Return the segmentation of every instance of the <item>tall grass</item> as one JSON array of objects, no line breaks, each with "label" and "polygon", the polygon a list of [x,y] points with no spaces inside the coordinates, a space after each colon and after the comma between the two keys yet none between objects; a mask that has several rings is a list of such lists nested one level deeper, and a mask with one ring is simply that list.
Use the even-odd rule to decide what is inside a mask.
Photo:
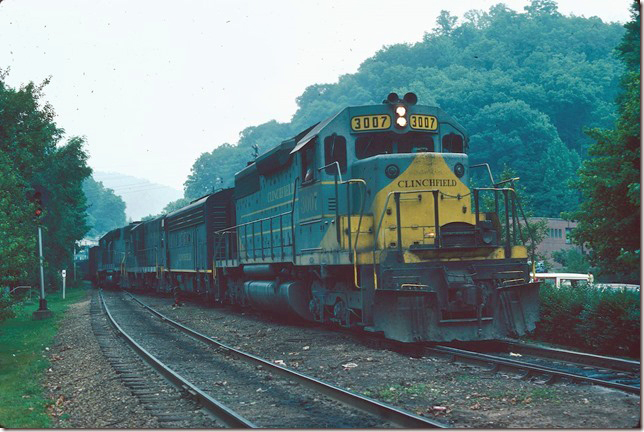
[{"label": "tall grass", "polygon": [[640,357],[640,292],[621,289],[596,288],[585,284],[557,288],[553,285],[543,283],[540,290],[541,304],[541,318],[533,335],[537,339],[547,342],[564,345],[606,355]]},{"label": "tall grass", "polygon": [[53,402],[47,399],[43,386],[43,381],[46,371],[49,367],[48,352],[47,348],[51,346],[59,324],[68,306],[83,299],[86,292],[85,288],[69,288],[63,301],[61,292],[47,294],[48,308],[54,312],[54,318],[38,321],[32,320],[32,312],[38,308],[38,298],[27,300],[15,305],[13,309],[16,316],[0,323],[0,426],[8,428],[46,428],[52,426],[46,408]]}]

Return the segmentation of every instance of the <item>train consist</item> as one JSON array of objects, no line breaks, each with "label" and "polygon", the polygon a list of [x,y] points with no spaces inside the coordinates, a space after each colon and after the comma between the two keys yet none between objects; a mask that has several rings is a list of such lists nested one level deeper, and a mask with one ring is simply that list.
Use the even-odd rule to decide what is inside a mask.
[{"label": "train consist", "polygon": [[135,222],[107,233],[90,252],[90,269],[98,285],[167,292],[176,287],[212,303],[236,304],[317,321],[383,333],[385,337],[405,342],[420,341],[480,340],[523,334],[533,329],[538,318],[538,283],[531,283],[514,189],[497,184],[479,188],[470,187],[470,172],[467,135],[462,125],[439,108],[416,104],[416,96],[410,92],[401,99],[394,92],[380,105],[349,107],[268,150],[235,175],[234,187],[209,194],[174,212],[152,220]]}]

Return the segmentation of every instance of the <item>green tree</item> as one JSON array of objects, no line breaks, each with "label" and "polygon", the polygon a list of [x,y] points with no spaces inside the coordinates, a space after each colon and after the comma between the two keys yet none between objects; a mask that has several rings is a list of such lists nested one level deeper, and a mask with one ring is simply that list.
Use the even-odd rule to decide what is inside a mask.
[{"label": "green tree", "polygon": [[25,188],[18,174],[13,168],[12,160],[7,152],[0,152],[0,210],[0,253],[3,258],[0,261],[0,292],[3,287],[18,285],[19,280],[25,280],[28,275],[28,269],[35,267],[37,260],[35,251],[36,237],[36,230],[33,221],[33,215],[34,207],[25,199]]},{"label": "green tree", "polygon": [[87,202],[87,223],[90,228],[87,234],[88,237],[95,238],[99,237],[111,230],[126,225],[126,220],[125,210],[126,205],[122,198],[114,193],[112,189],[104,187],[103,183],[95,180],[89,176],[83,183],[83,189]]},{"label": "green tree", "polygon": [[91,173],[91,169],[87,165],[87,155],[84,149],[84,139],[77,137],[72,137],[63,145],[59,145],[43,160],[44,164],[35,176],[42,184],[46,185],[50,196],[49,203],[46,209],[45,231],[46,235],[43,241],[43,247],[47,247],[46,259],[51,273],[58,280],[59,270],[70,267],[73,257],[73,249],[76,241],[81,240],[85,235],[89,228],[86,222],[86,199],[82,189],[83,182]]},{"label": "green tree", "polygon": [[588,273],[592,272],[591,266],[586,255],[575,249],[562,249],[562,250],[553,252],[552,254],[554,261],[562,265],[564,272],[577,273]]},{"label": "green tree", "polygon": [[[72,136],[64,145],[60,143],[64,131],[54,124],[54,108],[43,100],[43,88],[47,85],[48,79],[38,86],[31,82],[16,90],[5,84],[7,72],[0,71],[0,185],[0,288],[19,284],[38,285],[38,265],[36,236],[38,223],[42,225],[47,279],[51,281],[58,277],[60,269],[68,267],[71,262],[75,241],[82,239],[87,229],[85,218],[85,198],[81,187],[82,181],[92,172],[86,163],[87,156],[83,148],[84,139]],[[27,200],[35,185],[43,186],[45,198],[43,216],[37,222],[34,218],[34,206]]]},{"label": "green tree", "polygon": [[572,178],[579,164],[579,159],[576,153],[566,148],[546,115],[530,107],[523,101],[512,100],[507,102],[498,102],[484,107],[470,122],[472,130],[470,150],[473,163],[489,162],[493,171],[498,173],[504,167],[511,167],[517,176],[521,178],[521,185],[525,187],[526,194],[532,196],[534,212],[541,216],[558,217],[563,208],[575,208],[577,198],[568,188],[560,186],[563,182]]},{"label": "green tree", "polygon": [[617,98],[619,117],[613,130],[594,128],[587,133],[595,142],[589,149],[590,159],[586,160],[579,171],[579,179],[572,184],[581,192],[583,199],[580,209],[567,216],[580,221],[573,233],[575,241],[580,244],[587,243],[591,250],[590,261],[598,266],[602,274],[613,274],[624,280],[639,281],[640,257],[640,172],[640,68],[639,55],[640,33],[640,7],[638,1],[632,4],[632,21],[625,25],[627,32],[617,50],[617,54],[627,67],[621,82],[623,93]]},{"label": "green tree", "polygon": [[436,20],[437,27],[434,30],[435,33],[443,35],[449,35],[453,30],[458,18],[450,15],[449,11],[442,10]]},{"label": "green tree", "polygon": [[556,16],[560,15],[558,11],[558,7],[557,3],[553,0],[533,0],[530,5],[525,6],[524,8],[530,17],[538,18]]}]

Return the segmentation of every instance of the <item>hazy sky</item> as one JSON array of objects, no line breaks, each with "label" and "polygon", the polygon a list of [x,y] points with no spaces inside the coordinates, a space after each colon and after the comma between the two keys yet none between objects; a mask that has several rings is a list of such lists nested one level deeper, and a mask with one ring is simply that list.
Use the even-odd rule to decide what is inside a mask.
[{"label": "hazy sky", "polygon": [[[435,26],[435,19],[443,8],[460,17],[470,9],[487,9],[500,1],[477,0],[441,2],[427,0],[409,1],[355,0],[205,1],[67,1],[4,0],[0,5],[0,69],[10,68],[8,83],[14,87],[30,81],[39,82],[52,75],[44,94],[57,113],[57,123],[69,134],[86,136],[90,164],[95,170],[125,173],[180,189],[197,157],[225,142],[236,143],[241,129],[271,120],[289,121],[296,109],[295,99],[309,84],[335,82],[340,75],[356,72],[361,62],[386,45],[418,41]],[[560,13],[587,17],[598,16],[605,21],[628,22],[630,0],[560,0]],[[508,0],[502,3],[521,13],[528,0]]]}]

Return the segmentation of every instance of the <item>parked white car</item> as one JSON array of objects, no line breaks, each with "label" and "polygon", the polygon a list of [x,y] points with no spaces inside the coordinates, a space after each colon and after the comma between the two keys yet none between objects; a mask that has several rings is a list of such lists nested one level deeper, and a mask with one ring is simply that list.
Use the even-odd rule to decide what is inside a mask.
[{"label": "parked white car", "polygon": [[535,273],[532,277],[531,281],[552,281],[556,287],[567,286],[574,286],[581,281],[592,285],[593,287],[601,289],[610,289],[614,290],[621,289],[640,291],[640,285],[619,283],[594,283],[594,278],[592,274],[562,273]]},{"label": "parked white car", "polygon": [[532,281],[553,281],[556,287],[561,287],[562,283],[565,286],[576,285],[579,281],[584,282],[592,284],[594,279],[593,274],[563,273],[533,273]]}]

